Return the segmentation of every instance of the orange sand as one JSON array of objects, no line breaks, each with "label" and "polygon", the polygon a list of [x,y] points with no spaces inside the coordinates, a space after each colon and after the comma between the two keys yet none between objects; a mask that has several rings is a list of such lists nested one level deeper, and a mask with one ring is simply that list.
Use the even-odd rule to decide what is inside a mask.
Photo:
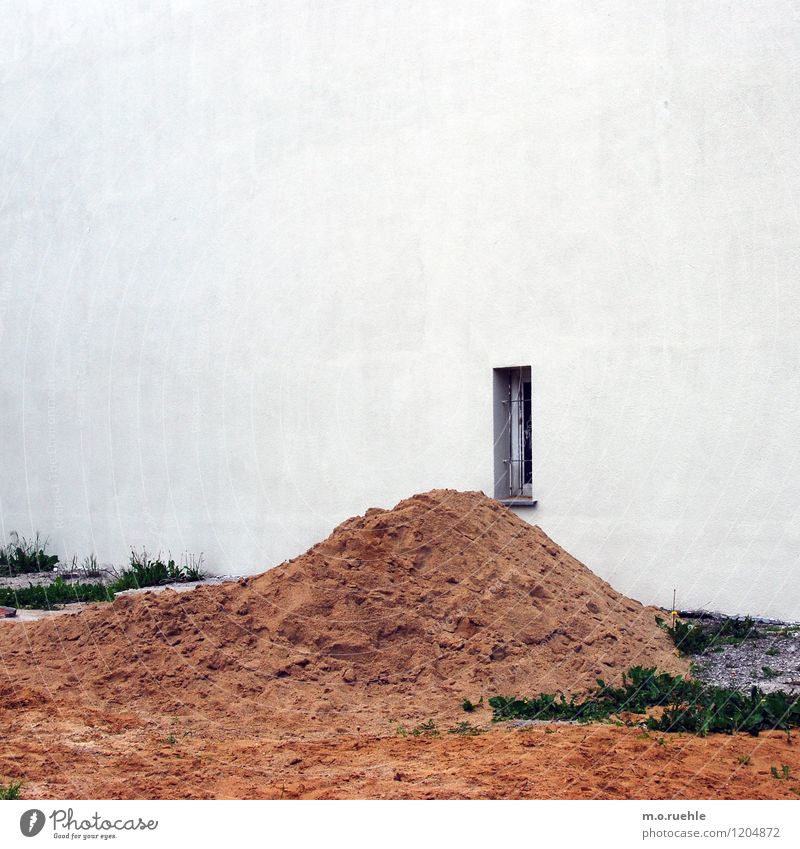
[{"label": "orange sand", "polygon": [[[0,625],[0,654],[7,682],[0,692],[0,717],[7,732],[0,758],[0,778],[24,778],[29,796],[114,797],[427,797],[565,797],[780,796],[791,792],[769,776],[769,766],[796,761],[785,735],[721,738],[670,737],[665,745],[638,738],[635,730],[603,726],[561,726],[552,734],[496,728],[480,737],[401,738],[395,728],[434,719],[443,730],[466,718],[487,724],[489,711],[468,716],[459,709],[461,699],[588,688],[598,675],[613,682],[631,665],[644,664],[675,673],[688,669],[654,621],[655,611],[620,595],[534,527],[484,495],[444,490],[412,497],[390,511],[372,510],[337,527],[330,537],[293,561],[237,584],[119,598],[111,605],[94,605],[75,615]],[[747,769],[736,762],[737,753],[757,751]]]}]

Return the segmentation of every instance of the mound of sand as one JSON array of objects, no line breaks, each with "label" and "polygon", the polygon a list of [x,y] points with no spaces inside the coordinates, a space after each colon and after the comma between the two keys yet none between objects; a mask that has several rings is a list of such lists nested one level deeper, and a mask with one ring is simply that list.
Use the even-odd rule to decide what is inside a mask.
[{"label": "mound of sand", "polygon": [[643,664],[685,674],[688,666],[654,622],[655,611],[621,595],[553,542],[539,529],[481,493],[438,490],[408,498],[391,510],[373,509],[342,524],[326,539],[301,556],[254,578],[185,593],[163,592],[117,598],[112,605],[95,605],[78,614],[0,628],[0,653],[18,683],[71,697],[178,712],[191,708],[208,716],[221,712],[226,716],[266,714],[276,726],[292,729],[299,713],[309,720],[342,723],[344,714],[362,724],[387,721],[387,716],[429,716],[457,710],[461,699],[498,694],[531,695],[543,690],[578,690],[592,685],[598,676],[615,682],[630,665]]}]

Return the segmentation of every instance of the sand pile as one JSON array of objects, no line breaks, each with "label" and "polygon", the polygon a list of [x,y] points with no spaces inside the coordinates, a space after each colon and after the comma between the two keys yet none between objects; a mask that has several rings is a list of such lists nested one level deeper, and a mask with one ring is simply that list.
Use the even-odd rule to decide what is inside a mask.
[{"label": "sand pile", "polygon": [[546,536],[482,493],[439,490],[406,499],[390,511],[374,509],[337,527],[329,537],[298,558],[254,578],[180,594],[171,592],[119,598],[111,605],[95,606],[77,615],[0,628],[0,653],[21,684],[128,706],[153,704],[174,712],[189,707],[207,712],[268,711],[278,723],[298,712],[319,720],[349,711],[366,723],[371,715],[430,714],[457,707],[462,698],[587,687],[599,676],[616,681],[623,670],[639,663],[684,673],[688,666],[654,622],[655,611],[619,594]]}]

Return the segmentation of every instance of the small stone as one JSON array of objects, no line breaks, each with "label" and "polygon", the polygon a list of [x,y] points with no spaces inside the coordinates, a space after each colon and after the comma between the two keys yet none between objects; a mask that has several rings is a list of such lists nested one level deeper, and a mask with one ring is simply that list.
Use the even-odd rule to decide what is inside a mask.
[{"label": "small stone", "polygon": [[3,606],[0,606],[0,618],[12,618],[16,616],[17,612],[15,608]]},{"label": "small stone", "polygon": [[351,668],[346,668],[342,674],[342,678],[346,683],[351,684],[356,681],[356,676],[355,671]]},{"label": "small stone", "polygon": [[502,660],[507,656],[508,652],[506,647],[501,645],[495,645],[492,650],[490,654],[490,661],[498,661]]}]

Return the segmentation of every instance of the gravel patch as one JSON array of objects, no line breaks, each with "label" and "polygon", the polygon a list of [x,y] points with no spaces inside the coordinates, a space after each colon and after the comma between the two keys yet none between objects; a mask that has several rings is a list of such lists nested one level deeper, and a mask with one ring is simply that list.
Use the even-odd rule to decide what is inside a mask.
[{"label": "gravel patch", "polygon": [[0,587],[18,589],[30,586],[48,585],[60,576],[66,583],[98,583],[109,584],[117,577],[114,570],[110,568],[100,568],[98,574],[87,575],[79,570],[66,569],[64,565],[60,565],[49,571],[28,573],[12,576],[2,573],[0,568]]},{"label": "gravel patch", "polygon": [[200,586],[212,585],[216,585],[240,580],[240,576],[222,575],[224,576],[208,576],[200,581],[186,582],[179,582],[128,590],[116,592],[115,596],[135,595],[150,592],[158,593],[167,590],[171,590],[177,592],[184,592],[192,590]]},{"label": "gravel patch", "polygon": [[[747,690],[756,685],[765,692],[782,691],[800,695],[800,624],[755,619],[757,634],[733,645],[722,642],[693,657],[693,677],[703,682],[716,686]],[[715,615],[703,614],[704,625],[710,620],[722,621],[725,617]],[[693,616],[683,615],[684,621],[692,622]]]}]

